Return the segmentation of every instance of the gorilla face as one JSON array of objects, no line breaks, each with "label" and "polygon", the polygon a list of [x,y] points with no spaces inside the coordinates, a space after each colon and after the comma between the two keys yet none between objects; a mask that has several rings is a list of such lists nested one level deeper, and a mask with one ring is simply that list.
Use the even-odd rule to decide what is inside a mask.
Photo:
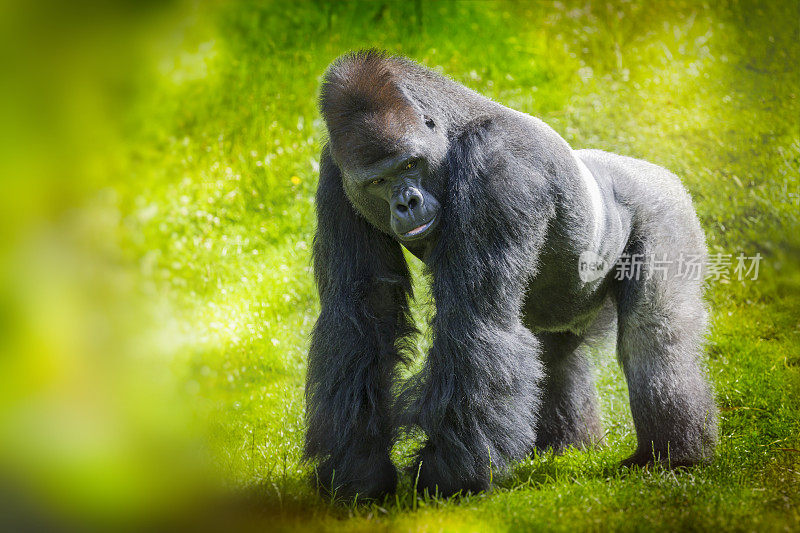
[{"label": "gorilla face", "polygon": [[379,154],[376,162],[366,162],[376,157],[364,158],[344,155],[340,164],[342,170],[344,189],[353,206],[373,225],[388,234],[393,236],[413,251],[418,250],[435,241],[436,230],[440,220],[440,203],[436,197],[444,193],[442,186],[444,181],[437,171],[444,149],[444,142],[434,130],[433,121],[427,117],[419,117],[426,124],[421,128],[409,128],[395,145],[395,151],[375,152]]},{"label": "gorilla face", "polygon": [[[421,241],[431,236],[436,228],[439,219],[440,203],[424,186],[429,170],[426,158],[403,154],[389,157],[361,170],[357,179],[350,180],[349,187],[357,208],[372,222],[379,227],[389,227],[392,233],[402,242]],[[361,190],[351,191],[355,188]]]}]

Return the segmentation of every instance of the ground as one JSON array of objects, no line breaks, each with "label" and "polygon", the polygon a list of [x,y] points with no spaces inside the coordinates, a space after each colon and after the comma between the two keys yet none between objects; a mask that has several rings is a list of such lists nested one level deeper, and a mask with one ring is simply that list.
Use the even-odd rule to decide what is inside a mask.
[{"label": "ground", "polygon": [[[78,337],[75,351],[114,367],[102,371],[87,360],[76,365],[98,397],[124,399],[102,407],[147,446],[126,444],[108,460],[115,482],[108,489],[101,474],[89,478],[54,458],[47,444],[26,456],[28,443],[6,449],[5,457],[28,457],[49,495],[67,494],[88,514],[112,508],[132,513],[159,505],[148,489],[164,480],[129,458],[154,442],[183,443],[187,434],[199,435],[204,462],[216,465],[213,475],[247,496],[248,524],[340,530],[775,530],[800,528],[800,37],[800,14],[796,2],[723,2],[714,7],[689,1],[635,1],[617,3],[407,3],[239,2],[166,8],[157,18],[139,17],[130,33],[143,47],[129,53],[136,70],[111,75],[113,122],[89,135],[72,114],[63,119],[78,134],[84,174],[67,186],[46,182],[48,194],[65,196],[64,207],[48,208],[55,231],[35,237],[46,245],[18,245],[6,265],[27,265],[23,248],[47,249],[47,261],[32,251],[43,272],[66,276],[46,284],[30,270],[21,273],[22,301],[42,303],[55,292],[89,310],[54,333],[48,329],[38,354]],[[412,478],[402,478],[397,496],[378,504],[331,504],[314,495],[306,479],[312,469],[301,462],[305,353],[319,307],[309,263],[314,227],[314,193],[324,132],[315,96],[326,64],[346,50],[373,46],[406,55],[507,106],[543,118],[575,148],[599,148],[652,161],[680,175],[693,198],[711,251],[725,268],[707,284],[711,326],[707,349],[708,367],[721,412],[720,443],[714,462],[685,471],[621,469],[616,465],[634,450],[635,440],[624,381],[609,343],[595,350],[606,437],[602,447],[526,459],[491,492],[449,501],[412,497]],[[421,264],[409,256],[416,282],[415,314],[422,320],[430,311]],[[735,271],[739,254],[762,257],[757,275]],[[403,466],[416,437],[399,442],[393,456]],[[101,473],[105,464],[90,453],[85,462]],[[193,428],[174,437],[170,429],[188,421]],[[421,355],[430,341],[424,333],[418,342]],[[13,375],[37,375],[36,366]],[[140,462],[153,469],[149,451]],[[95,84],[96,94],[106,94],[107,86]],[[111,346],[119,359],[106,359]]]}]

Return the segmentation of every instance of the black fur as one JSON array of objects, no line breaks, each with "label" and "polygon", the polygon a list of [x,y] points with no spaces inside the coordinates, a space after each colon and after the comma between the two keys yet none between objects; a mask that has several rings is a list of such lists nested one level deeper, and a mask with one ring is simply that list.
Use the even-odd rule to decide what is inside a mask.
[{"label": "black fur", "polygon": [[429,437],[412,472],[419,472],[418,486],[433,493],[451,494],[461,489],[482,490],[488,488],[491,467],[501,473],[511,460],[519,459],[527,453],[535,439],[536,416],[540,401],[539,382],[542,376],[537,340],[521,323],[521,304],[526,281],[531,274],[532,236],[540,232],[536,214],[525,207],[537,203],[524,191],[513,191],[509,184],[493,182],[492,175],[507,164],[503,152],[493,152],[490,140],[495,125],[487,120],[469,124],[456,140],[447,158],[448,193],[443,205],[441,236],[427,263],[432,275],[432,294],[436,303],[436,314],[431,324],[434,340],[423,371],[411,383],[404,396],[406,422],[418,424]]},{"label": "black fur", "polygon": [[[705,254],[704,238],[688,196],[675,176],[653,164],[595,151],[573,151],[557,133],[539,120],[505,108],[406,59],[365,51],[342,56],[327,71],[319,102],[331,138],[321,157],[314,263],[322,310],[313,332],[308,365],[306,458],[318,461],[317,478],[321,488],[344,497],[374,498],[393,491],[398,476],[389,456],[398,426],[419,426],[427,436],[412,470],[420,488],[444,495],[488,489],[491,479],[533,448],[557,450],[596,443],[602,434],[591,367],[585,353],[587,342],[617,316],[619,354],[629,385],[639,445],[629,464],[668,459],[670,464],[689,464],[710,458],[716,438],[716,407],[700,361],[705,319],[701,281],[678,280],[673,272],[648,272],[639,280],[616,280],[612,266],[624,253]],[[422,371],[407,382],[396,400],[392,396],[398,364],[403,362],[415,330],[409,316],[410,279],[401,244],[425,262],[437,311],[432,321],[433,343]],[[593,280],[579,276],[579,257],[588,250],[610,265]]]},{"label": "black fur", "polygon": [[339,171],[326,150],[323,154],[317,198],[318,228],[314,243],[314,267],[322,310],[313,332],[308,361],[306,394],[307,410],[306,456],[323,459],[315,475],[321,487],[346,498],[359,494],[364,497],[377,497],[394,489],[397,476],[388,454],[396,431],[392,422],[390,393],[397,365],[403,358],[406,338],[416,331],[409,318],[408,298],[412,291],[409,272],[398,243],[373,228],[355,213],[343,193]]}]

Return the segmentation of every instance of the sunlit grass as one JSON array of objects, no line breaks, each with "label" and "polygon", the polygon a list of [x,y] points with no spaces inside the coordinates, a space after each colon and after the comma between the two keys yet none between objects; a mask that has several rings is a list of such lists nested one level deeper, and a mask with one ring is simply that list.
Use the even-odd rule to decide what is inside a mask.
[{"label": "sunlit grass", "polygon": [[[182,6],[151,15],[115,14],[119,45],[108,50],[88,44],[109,39],[104,19],[74,17],[85,34],[63,57],[61,84],[37,89],[65,103],[50,139],[22,112],[9,114],[9,128],[22,132],[3,148],[9,193],[0,202],[1,248],[0,333],[0,408],[0,482],[62,519],[162,516],[177,508],[212,514],[196,502],[220,481],[250,503],[233,509],[258,527],[357,530],[774,529],[799,526],[800,336],[800,92],[798,14],[791,4],[730,3],[714,9],[675,0],[667,3],[405,3],[243,2]],[[765,256],[758,281],[710,283],[709,369],[722,411],[720,451],[714,463],[686,471],[620,470],[616,464],[634,449],[635,440],[624,382],[609,342],[595,350],[606,435],[602,447],[525,459],[489,493],[448,500],[413,496],[413,475],[403,474],[397,496],[373,505],[332,505],[315,496],[308,483],[313,467],[301,463],[305,354],[318,307],[310,266],[315,217],[313,200],[324,130],[314,103],[324,66],[344,51],[369,45],[403,53],[504,104],[545,119],[576,148],[600,148],[650,160],[679,173],[692,194],[712,252]],[[416,281],[415,315],[423,322],[431,311],[421,265],[408,255]],[[397,464],[406,467],[416,438],[408,437],[392,451]],[[105,65],[112,51],[131,65],[129,73]],[[423,354],[430,340],[423,331],[417,350]]]}]

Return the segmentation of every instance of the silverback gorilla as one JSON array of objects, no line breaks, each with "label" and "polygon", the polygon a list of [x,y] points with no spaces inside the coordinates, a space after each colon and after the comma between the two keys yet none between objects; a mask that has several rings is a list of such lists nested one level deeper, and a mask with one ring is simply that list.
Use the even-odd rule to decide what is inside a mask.
[{"label": "silverback gorilla", "polygon": [[[330,139],[321,154],[313,264],[322,308],[311,338],[306,385],[307,414],[305,458],[316,461],[317,486],[343,497],[375,498],[394,491],[398,475],[389,455],[399,427],[419,427],[426,435],[411,471],[418,488],[442,495],[488,489],[491,477],[535,449],[560,449],[597,442],[602,435],[592,370],[586,346],[616,312],[617,350],[628,384],[638,447],[625,464],[643,465],[654,460],[671,466],[692,464],[710,458],[716,441],[716,409],[701,361],[706,324],[702,277],[680,277],[679,261],[685,254],[705,259],[704,236],[688,195],[675,175],[653,164],[596,150],[574,150],[544,122],[498,104],[407,59],[371,50],[348,54],[335,61],[325,73],[319,101]],[[423,261],[430,278],[436,313],[430,324],[434,338],[423,369],[398,390],[395,379],[416,333],[409,311],[412,284],[401,246]],[[615,268],[625,257],[658,258],[660,266],[644,261],[635,275],[617,276]],[[580,270],[587,253],[595,268],[588,277]]]}]

